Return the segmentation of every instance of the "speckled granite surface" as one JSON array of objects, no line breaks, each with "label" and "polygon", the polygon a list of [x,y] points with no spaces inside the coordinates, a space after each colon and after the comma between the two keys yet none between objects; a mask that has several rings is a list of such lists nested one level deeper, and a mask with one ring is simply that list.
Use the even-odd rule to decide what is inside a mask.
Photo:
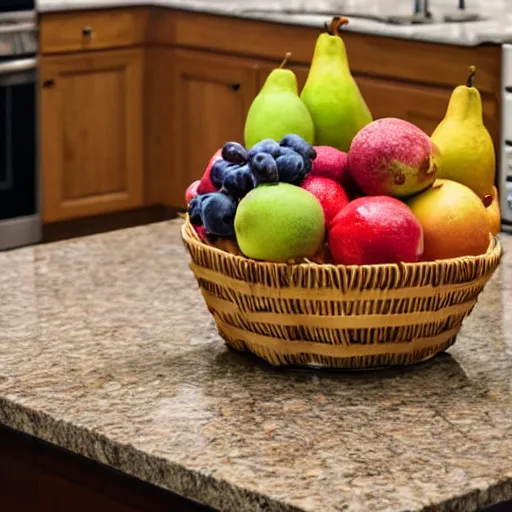
[{"label": "speckled granite surface", "polygon": [[505,257],[465,325],[457,343],[449,352],[421,366],[394,371],[349,373],[278,370],[226,349],[216,333],[193,278],[179,234],[179,220],[0,254],[0,422],[224,511],[319,511],[326,512],[475,511],[480,506],[512,498],[512,237],[504,236]]},{"label": "speckled granite surface", "polygon": [[[413,13],[414,0],[317,0],[313,3],[309,0],[36,0],[37,8],[40,12],[132,6],[137,5],[152,5],[282,23],[316,27],[320,28],[334,15],[355,13],[370,15],[409,15]],[[486,19],[476,22],[419,24],[404,26],[389,24],[369,19],[352,18],[344,30],[398,38],[470,46],[486,43],[500,44],[512,41],[512,4],[507,0],[471,0],[466,3],[468,12],[483,15]],[[442,20],[445,14],[453,14],[458,4],[458,0],[429,0],[430,10],[435,20]],[[292,14],[284,13],[291,10]]]}]

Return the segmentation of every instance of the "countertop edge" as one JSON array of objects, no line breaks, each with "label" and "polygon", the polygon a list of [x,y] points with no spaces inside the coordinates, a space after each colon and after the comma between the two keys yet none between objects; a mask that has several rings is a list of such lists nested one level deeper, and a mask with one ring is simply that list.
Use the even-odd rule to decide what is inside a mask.
[{"label": "countertop edge", "polygon": [[[124,444],[110,439],[106,436],[81,426],[55,419],[46,413],[34,410],[12,402],[4,397],[0,397],[0,423],[18,432],[31,436],[77,455],[82,456],[145,482],[220,511],[233,512],[253,512],[255,506],[270,512],[310,512],[309,510],[293,506],[241,487],[234,487],[225,481],[217,479],[214,476],[187,469],[178,464],[174,464],[157,455],[150,455],[139,450],[130,444]],[[488,507],[512,500],[512,476],[485,489],[473,490],[450,499],[413,510],[408,512],[447,512],[457,509],[477,512],[482,507]]]},{"label": "countertop edge", "polygon": [[19,432],[31,436],[77,455],[82,456],[150,484],[221,511],[253,512],[255,505],[271,512],[305,512],[305,509],[295,507],[247,489],[232,486],[224,480],[220,480],[211,475],[187,469],[178,464],[174,464],[159,456],[147,454],[130,444],[124,444],[110,439],[106,436],[79,425],[54,419],[46,413],[13,403],[4,397],[0,397],[0,424]]}]

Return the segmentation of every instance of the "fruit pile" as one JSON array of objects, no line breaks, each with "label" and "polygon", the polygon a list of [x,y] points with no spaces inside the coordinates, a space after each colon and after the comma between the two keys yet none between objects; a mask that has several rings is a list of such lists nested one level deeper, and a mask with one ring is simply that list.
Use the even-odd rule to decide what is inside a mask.
[{"label": "fruit pile", "polygon": [[245,144],[228,142],[212,156],[201,179],[191,184],[186,192],[189,219],[203,242],[248,258],[277,262],[313,262],[357,265],[423,261],[481,254],[487,250],[491,234],[500,230],[500,213],[495,180],[495,155],[492,140],[483,123],[481,97],[473,83],[475,70],[472,66],[466,84],[454,88],[444,118],[431,136],[406,120],[387,118],[374,120],[351,74],[340,30],[347,20],[337,17],[318,38],[308,78],[299,97],[296,76],[286,66],[290,53],[281,66],[271,72],[248,112],[244,134]]}]

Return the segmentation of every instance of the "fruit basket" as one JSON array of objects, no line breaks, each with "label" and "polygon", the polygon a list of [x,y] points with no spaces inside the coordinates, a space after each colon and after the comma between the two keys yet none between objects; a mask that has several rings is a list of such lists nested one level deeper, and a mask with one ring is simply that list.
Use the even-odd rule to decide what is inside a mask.
[{"label": "fruit basket", "polygon": [[291,56],[289,52],[280,67],[271,71],[247,112],[243,141],[228,141],[212,155],[201,178],[190,184],[184,194],[188,212],[181,234],[191,257],[191,268],[221,336],[236,350],[251,352],[275,366],[292,365],[354,369],[406,365],[423,361],[453,345],[465,317],[470,314],[480,294],[501,260],[499,199],[495,185],[496,158],[492,139],[484,124],[480,94],[474,83],[476,67],[470,66],[465,85],[458,85],[450,96],[445,116],[430,136],[408,120],[391,117],[374,119],[350,71],[341,29],[349,20],[337,15],[317,39],[309,73],[300,95],[294,71],[285,68]]},{"label": "fruit basket", "polygon": [[345,369],[359,369],[412,364],[426,360],[449,348],[455,341],[465,317],[470,314],[481,292],[500,262],[502,250],[499,238],[491,236],[487,252],[482,255],[424,262],[371,265],[342,265],[306,263],[293,264],[256,261],[218,249],[203,242],[187,218],[182,227],[182,237],[191,258],[190,264],[208,308],[215,320],[220,335],[233,349],[251,352],[275,366],[288,365],[315,366]]}]

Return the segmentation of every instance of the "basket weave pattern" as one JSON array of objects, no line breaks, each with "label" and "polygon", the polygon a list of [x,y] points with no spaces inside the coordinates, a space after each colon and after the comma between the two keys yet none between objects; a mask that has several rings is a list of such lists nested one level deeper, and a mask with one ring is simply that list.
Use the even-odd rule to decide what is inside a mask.
[{"label": "basket weave pattern", "polygon": [[357,266],[323,265],[306,263],[294,265],[259,262],[225,252],[203,243],[187,220],[182,227],[182,237],[191,257],[190,266],[197,280],[207,306],[214,318],[220,334],[230,346],[241,351],[247,350],[275,365],[317,365],[340,368],[366,368],[410,364],[427,359],[451,346],[455,341],[463,320],[472,310],[480,293],[499,264],[502,251],[500,241],[493,237],[486,255],[431,262]]}]

